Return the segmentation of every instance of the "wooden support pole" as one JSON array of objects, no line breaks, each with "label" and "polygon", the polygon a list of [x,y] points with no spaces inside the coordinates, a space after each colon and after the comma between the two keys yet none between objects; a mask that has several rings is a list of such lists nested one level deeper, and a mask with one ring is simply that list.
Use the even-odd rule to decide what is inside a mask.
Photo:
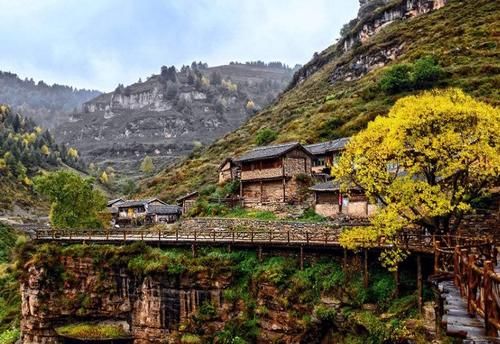
[{"label": "wooden support pole", "polygon": [[438,249],[440,248],[440,241],[434,241],[434,274],[437,274],[439,271],[439,259],[440,253]]},{"label": "wooden support pole", "polygon": [[231,244],[228,244],[227,249],[228,253],[231,253],[232,251],[232,249]]},{"label": "wooden support pole", "polygon": [[467,267],[466,271],[467,281],[467,294],[466,292],[467,300],[467,310],[469,314],[474,315],[475,315],[475,310],[472,305],[474,301],[474,296],[472,291],[473,287],[473,267],[475,260],[475,258],[473,254],[469,254],[467,257]]},{"label": "wooden support pole", "polygon": [[304,268],[304,249],[302,244],[300,247],[300,269],[303,270]]},{"label": "wooden support pole", "polygon": [[263,259],[262,254],[262,246],[259,246],[258,249],[258,261],[261,262],[262,262]]},{"label": "wooden support pole", "polygon": [[191,244],[192,256],[194,259],[196,256],[196,246],[193,242],[193,244]]},{"label": "wooden support pole", "polygon": [[344,272],[347,268],[347,251],[344,247],[343,252],[343,266]]},{"label": "wooden support pole", "polygon": [[423,285],[422,268],[421,255],[417,253],[417,279],[418,305],[418,309],[420,314],[423,314]]},{"label": "wooden support pole", "polygon": [[399,266],[396,266],[396,270],[394,272],[395,285],[394,298],[398,298],[400,293],[400,279]]},{"label": "wooden support pole", "polygon": [[365,248],[364,251],[364,287],[367,288],[368,288],[369,284],[369,280],[368,265],[368,249]]},{"label": "wooden support pole", "polygon": [[498,337],[498,332],[495,326],[491,322],[491,320],[495,320],[495,310],[491,308],[495,303],[491,278],[490,274],[494,272],[493,262],[489,260],[484,262],[483,279],[483,284],[484,292],[483,290],[484,304],[484,319],[486,335],[492,337]]}]

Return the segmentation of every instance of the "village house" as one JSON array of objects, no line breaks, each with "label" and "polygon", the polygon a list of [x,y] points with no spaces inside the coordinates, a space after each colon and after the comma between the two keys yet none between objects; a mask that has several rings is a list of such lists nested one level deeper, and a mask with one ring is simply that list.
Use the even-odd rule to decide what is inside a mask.
[{"label": "village house", "polygon": [[362,190],[356,187],[350,188],[348,192],[341,192],[339,185],[337,182],[331,180],[313,186],[308,189],[314,192],[314,209],[316,213],[322,216],[333,218],[341,216],[348,216],[354,218],[366,218],[372,215],[376,210],[377,206],[370,203]]},{"label": "village house", "polygon": [[235,161],[231,158],[226,158],[219,166],[218,171],[219,173],[218,184],[223,184],[230,181],[239,180],[241,171],[240,166],[234,162]]},{"label": "village house", "polygon": [[176,199],[177,203],[181,208],[182,215],[188,213],[191,208],[193,207],[197,200],[199,195],[198,191],[195,191],[178,198]]},{"label": "village house", "polygon": [[297,142],[260,147],[254,149],[233,161],[241,167],[240,184],[240,196],[244,201],[245,206],[250,206],[258,204],[283,203],[294,203],[300,200],[299,189],[303,179],[311,177],[311,166],[313,157],[310,152]]},{"label": "village house", "polygon": [[323,174],[330,175],[330,167],[334,165],[339,159],[346,145],[349,141],[350,137],[345,137],[330,141],[306,145],[303,146],[315,157],[312,164],[312,172],[315,174]]},{"label": "village house", "polygon": [[127,200],[119,199],[108,202],[108,210],[113,216],[114,223],[118,225],[138,225],[162,223],[172,223],[178,220],[181,214],[181,208],[175,205],[170,205],[158,199],[154,198],[155,199],[135,200]]}]

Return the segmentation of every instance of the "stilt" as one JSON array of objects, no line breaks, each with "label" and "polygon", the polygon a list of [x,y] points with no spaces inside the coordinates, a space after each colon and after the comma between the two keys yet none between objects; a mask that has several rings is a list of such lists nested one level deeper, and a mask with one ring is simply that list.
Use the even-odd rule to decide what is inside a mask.
[{"label": "stilt", "polygon": [[417,256],[417,282],[418,302],[418,309],[420,314],[423,314],[423,284],[422,269],[421,256],[419,253]]},{"label": "stilt", "polygon": [[368,288],[369,282],[368,263],[368,249],[365,248],[364,251],[364,287],[367,288]]},{"label": "stilt", "polygon": [[192,244],[191,247],[192,253],[192,257],[195,258],[196,256],[196,248],[195,244]]},{"label": "stilt", "polygon": [[262,260],[262,246],[259,246],[258,249],[258,261],[261,262],[262,262],[263,258]]},{"label": "stilt", "polygon": [[302,244],[300,247],[300,269],[303,270],[304,268],[304,250]]},{"label": "stilt", "polygon": [[399,266],[397,266],[395,272],[394,270],[395,287],[394,298],[398,298],[399,297],[400,287],[400,279]]},{"label": "stilt", "polygon": [[231,244],[228,244],[227,249],[228,253],[231,253],[232,251],[232,249]]}]

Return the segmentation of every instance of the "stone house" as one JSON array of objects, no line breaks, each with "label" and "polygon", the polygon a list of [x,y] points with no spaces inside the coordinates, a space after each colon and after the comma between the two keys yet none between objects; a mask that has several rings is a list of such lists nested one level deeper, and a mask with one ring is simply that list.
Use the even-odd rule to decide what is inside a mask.
[{"label": "stone house", "polygon": [[346,145],[349,141],[350,137],[344,137],[331,141],[319,143],[304,145],[304,148],[311,152],[314,157],[312,171],[315,174],[330,174],[330,167],[336,163],[340,157]]},{"label": "stone house", "polygon": [[114,223],[120,225],[139,225],[161,223],[171,223],[177,221],[181,214],[181,208],[175,205],[170,205],[158,199],[154,198],[155,199],[133,200],[115,200],[108,202],[108,210],[113,216]]},{"label": "stone house", "polygon": [[223,184],[230,181],[239,180],[241,171],[240,166],[234,162],[235,161],[231,158],[226,158],[219,166],[218,171],[219,173],[218,184]]},{"label": "stone house", "polygon": [[340,216],[347,216],[355,218],[366,218],[373,214],[376,210],[377,206],[370,203],[362,190],[356,187],[351,188],[348,192],[342,193],[337,182],[331,180],[313,186],[308,189],[314,192],[314,209],[316,213],[323,216],[332,218]]},{"label": "stone house", "polygon": [[181,208],[181,210],[182,214],[186,214],[193,207],[197,200],[199,195],[199,191],[195,191],[190,193],[176,199],[177,203]]},{"label": "stone house", "polygon": [[282,203],[297,203],[300,199],[300,191],[302,179],[311,177],[311,168],[313,157],[311,153],[300,144],[296,142],[282,144],[269,146],[258,147],[233,160],[241,167],[240,184],[240,198],[242,198],[245,206]]}]

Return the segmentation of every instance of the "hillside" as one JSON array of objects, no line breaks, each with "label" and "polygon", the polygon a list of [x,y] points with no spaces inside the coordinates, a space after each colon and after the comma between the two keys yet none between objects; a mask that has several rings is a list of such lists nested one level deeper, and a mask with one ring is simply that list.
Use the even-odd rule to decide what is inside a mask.
[{"label": "hillside", "polygon": [[79,159],[78,152],[72,148],[57,144],[49,131],[43,130],[31,119],[13,112],[8,106],[0,104],[0,190],[0,215],[11,214],[23,215],[26,208],[34,211],[48,207],[32,192],[32,177],[41,171],[71,166],[72,168],[83,169],[82,161]]},{"label": "hillside", "polygon": [[138,175],[141,162],[146,156],[152,157],[155,168],[165,166],[182,156],[186,156],[195,148],[211,143],[216,139],[237,128],[257,111],[270,103],[288,85],[294,71],[278,62],[267,64],[256,62],[243,64],[239,63],[215,67],[210,67],[200,62],[177,70],[173,67],[162,67],[160,75],[155,75],[126,87],[119,85],[115,91],[101,95],[85,103],[83,112],[72,115],[69,121],[57,127],[58,140],[76,147],[88,161],[94,163],[97,169],[113,169],[117,174],[133,176]]},{"label": "hillside", "polygon": [[35,120],[44,127],[49,128],[54,128],[59,122],[67,120],[69,113],[79,109],[83,103],[97,96],[101,93],[95,90],[75,89],[72,87],[56,84],[48,85],[42,81],[35,83],[32,78],[23,80],[13,73],[0,71],[0,103],[10,104],[14,111],[18,111]]},{"label": "hillside", "polygon": [[[396,0],[392,1],[362,0],[359,17],[344,27],[342,39],[322,52],[295,74],[294,79],[287,91],[271,106],[250,119],[240,128],[218,140],[213,145],[143,183],[140,195],[158,195],[168,200],[216,181],[217,167],[224,157],[240,154],[253,146],[258,129],[268,127],[279,133],[276,142],[296,140],[308,143],[336,138],[356,133],[377,116],[385,114],[396,100],[419,90],[407,90],[388,93],[381,88],[380,82],[384,74],[396,64],[413,63],[422,57],[431,56],[437,61],[444,72],[427,87],[459,87],[478,99],[494,105],[500,105],[499,57],[497,24],[500,20],[500,2],[487,0],[467,1],[449,0],[443,8],[444,0]],[[442,8],[431,11],[434,6]]]}]

